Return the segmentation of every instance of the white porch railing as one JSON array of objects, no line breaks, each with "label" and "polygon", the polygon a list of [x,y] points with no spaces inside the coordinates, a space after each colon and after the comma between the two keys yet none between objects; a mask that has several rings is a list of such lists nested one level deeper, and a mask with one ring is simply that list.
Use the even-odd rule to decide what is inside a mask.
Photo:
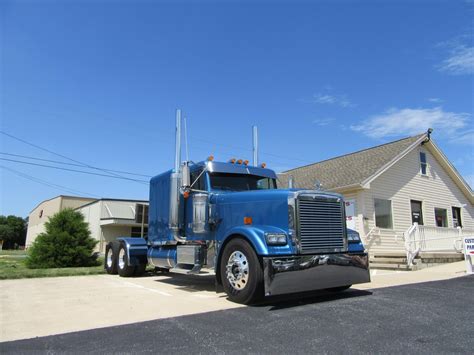
[{"label": "white porch railing", "polygon": [[404,238],[407,257],[407,263],[410,267],[413,263],[413,261],[420,252],[433,252],[450,251],[461,252],[462,248],[462,235],[473,235],[473,230],[464,229],[459,227],[457,228],[450,228],[438,227],[424,226],[414,223],[404,234]]}]

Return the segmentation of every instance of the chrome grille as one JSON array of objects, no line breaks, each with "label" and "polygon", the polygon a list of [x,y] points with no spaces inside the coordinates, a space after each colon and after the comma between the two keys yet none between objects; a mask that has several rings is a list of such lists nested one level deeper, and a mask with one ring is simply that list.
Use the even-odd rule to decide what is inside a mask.
[{"label": "chrome grille", "polygon": [[344,208],[342,200],[334,197],[310,196],[301,195],[297,200],[298,220],[298,231],[302,253],[340,251],[344,248],[344,231],[345,225],[343,208]]}]

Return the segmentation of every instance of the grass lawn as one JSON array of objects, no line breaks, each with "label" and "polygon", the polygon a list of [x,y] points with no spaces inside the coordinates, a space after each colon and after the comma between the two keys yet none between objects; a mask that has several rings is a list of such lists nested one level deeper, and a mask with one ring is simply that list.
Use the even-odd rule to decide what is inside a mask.
[{"label": "grass lawn", "polygon": [[26,252],[19,250],[0,250],[0,280],[5,279],[35,278],[42,277],[72,276],[102,274],[105,272],[102,262],[100,266],[86,267],[63,268],[41,269],[30,269],[25,266]]}]

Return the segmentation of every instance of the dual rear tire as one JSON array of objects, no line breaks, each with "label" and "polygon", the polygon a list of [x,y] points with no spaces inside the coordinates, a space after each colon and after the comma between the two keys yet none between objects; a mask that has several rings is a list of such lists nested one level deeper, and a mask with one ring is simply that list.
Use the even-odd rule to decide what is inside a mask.
[{"label": "dual rear tire", "polygon": [[137,265],[133,265],[130,261],[128,255],[125,243],[118,241],[114,241],[107,244],[106,248],[105,259],[105,269],[108,274],[118,274],[122,277],[140,276],[144,274],[146,267],[146,263],[141,263]]}]

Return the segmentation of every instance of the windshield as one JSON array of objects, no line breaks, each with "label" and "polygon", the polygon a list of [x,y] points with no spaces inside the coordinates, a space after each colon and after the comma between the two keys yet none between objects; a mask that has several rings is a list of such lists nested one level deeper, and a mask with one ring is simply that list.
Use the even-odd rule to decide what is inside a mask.
[{"label": "windshield", "polygon": [[252,175],[242,174],[220,173],[211,173],[210,178],[211,187],[213,190],[236,191],[261,190],[276,189],[276,184],[275,179],[264,177]]}]

